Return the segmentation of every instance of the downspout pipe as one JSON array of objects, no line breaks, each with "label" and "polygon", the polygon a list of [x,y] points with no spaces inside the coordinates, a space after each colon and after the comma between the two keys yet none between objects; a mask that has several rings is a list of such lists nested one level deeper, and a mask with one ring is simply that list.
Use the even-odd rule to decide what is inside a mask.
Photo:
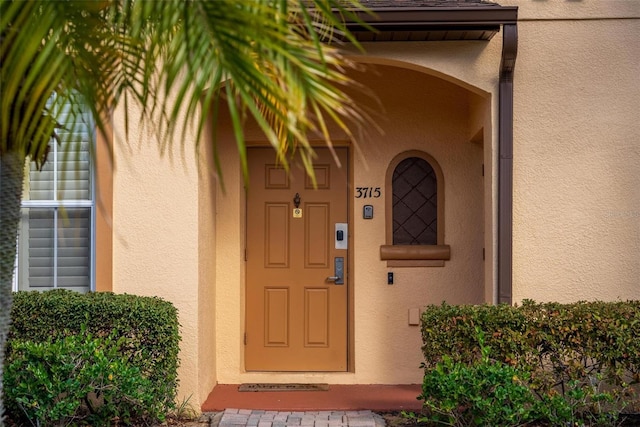
[{"label": "downspout pipe", "polygon": [[498,237],[497,294],[498,303],[513,304],[512,254],[513,228],[513,94],[513,82],[514,70],[517,53],[517,23],[503,24],[503,43],[499,81],[499,127],[498,150],[499,155],[498,172]]}]

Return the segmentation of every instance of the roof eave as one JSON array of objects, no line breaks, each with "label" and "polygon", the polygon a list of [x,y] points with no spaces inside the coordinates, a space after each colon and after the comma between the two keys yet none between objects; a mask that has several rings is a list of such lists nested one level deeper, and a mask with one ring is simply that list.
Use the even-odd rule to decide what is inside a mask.
[{"label": "roof eave", "polygon": [[[347,21],[346,26],[353,34],[370,32],[372,30],[377,33],[405,31],[447,31],[484,30],[493,34],[497,33],[502,25],[517,23],[517,6],[451,7],[418,7],[404,6],[402,7],[383,7],[370,9],[372,14],[361,11],[354,12],[357,18],[353,21]],[[362,22],[357,22],[358,18]]]},{"label": "roof eave", "polygon": [[[364,22],[370,25],[396,25],[420,23],[427,25],[435,25],[452,24],[456,25],[471,24],[501,25],[517,22],[518,6],[487,6],[485,7],[394,7],[372,8],[373,15],[362,11],[356,11],[355,15]],[[356,25],[356,22],[347,22],[347,25]]]}]

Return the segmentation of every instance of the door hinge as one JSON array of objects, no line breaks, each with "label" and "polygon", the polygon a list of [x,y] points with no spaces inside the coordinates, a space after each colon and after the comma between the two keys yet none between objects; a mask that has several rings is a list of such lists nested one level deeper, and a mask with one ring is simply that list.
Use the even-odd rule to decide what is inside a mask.
[{"label": "door hinge", "polygon": [[482,251],[482,259],[485,260],[485,248],[483,248]]},{"label": "door hinge", "polygon": [[244,259],[246,263],[247,260],[247,250],[245,247],[244,254]]},{"label": "door hinge", "polygon": [[482,175],[484,178],[485,174],[485,168],[483,163],[482,165]]},{"label": "door hinge", "polygon": [[244,336],[244,345],[247,345],[247,334],[245,331]]}]

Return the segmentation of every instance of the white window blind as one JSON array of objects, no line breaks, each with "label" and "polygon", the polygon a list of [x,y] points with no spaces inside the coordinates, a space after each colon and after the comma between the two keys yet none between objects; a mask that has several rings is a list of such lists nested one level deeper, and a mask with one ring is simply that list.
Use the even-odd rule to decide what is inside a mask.
[{"label": "white window blind", "polygon": [[33,163],[29,164],[22,208],[21,227],[18,248],[17,289],[22,290],[44,290],[56,288],[65,288],[85,292],[93,289],[93,240],[94,206],[91,159],[91,149],[93,142],[93,125],[90,114],[81,111],[80,106],[68,104],[62,106],[63,110],[59,120],[63,127],[57,131],[60,141],[50,141],[48,160],[40,172]]}]

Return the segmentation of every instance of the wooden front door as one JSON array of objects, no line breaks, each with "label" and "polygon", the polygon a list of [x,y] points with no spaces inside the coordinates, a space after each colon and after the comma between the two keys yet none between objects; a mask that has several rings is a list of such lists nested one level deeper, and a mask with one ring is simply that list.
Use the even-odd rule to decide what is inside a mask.
[{"label": "wooden front door", "polygon": [[318,157],[314,162],[317,189],[299,164],[292,164],[289,175],[275,163],[275,154],[271,148],[250,148],[248,152],[250,183],[247,195],[247,231],[246,254],[247,268],[245,368],[252,371],[347,371],[347,307],[348,267],[347,230],[340,231],[348,222],[348,149],[336,148],[342,167],[337,167],[328,149],[322,148],[316,149]]}]

